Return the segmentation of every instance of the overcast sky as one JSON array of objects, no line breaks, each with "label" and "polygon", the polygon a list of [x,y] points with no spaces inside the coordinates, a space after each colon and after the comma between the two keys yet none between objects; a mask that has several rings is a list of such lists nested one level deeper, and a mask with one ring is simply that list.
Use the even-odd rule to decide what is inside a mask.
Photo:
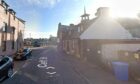
[{"label": "overcast sky", "polygon": [[25,20],[26,21],[25,38],[30,37],[30,33],[31,33],[31,37],[36,38],[45,38],[50,36],[51,35],[56,36],[58,27],[58,23],[60,22],[65,25],[70,25],[68,24],[73,23],[75,24],[79,23],[81,18],[79,17],[83,14],[84,10],[84,4],[86,7],[87,13],[91,14],[90,18],[93,18],[96,11],[98,7],[111,7],[113,11],[113,15],[116,16],[133,16],[139,11],[140,7],[140,0],[5,0],[10,6],[12,8],[17,12],[17,16]]}]

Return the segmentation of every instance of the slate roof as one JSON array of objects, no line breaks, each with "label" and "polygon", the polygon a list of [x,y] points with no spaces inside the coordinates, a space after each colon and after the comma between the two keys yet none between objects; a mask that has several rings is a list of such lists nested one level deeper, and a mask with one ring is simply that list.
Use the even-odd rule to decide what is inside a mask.
[{"label": "slate roof", "polygon": [[128,31],[115,20],[111,18],[108,18],[107,16],[107,18],[103,16],[102,16],[98,18],[92,23],[93,24],[89,26],[89,28],[82,33],[80,37],[82,39],[131,39],[133,38],[131,34],[128,32],[130,31]]}]

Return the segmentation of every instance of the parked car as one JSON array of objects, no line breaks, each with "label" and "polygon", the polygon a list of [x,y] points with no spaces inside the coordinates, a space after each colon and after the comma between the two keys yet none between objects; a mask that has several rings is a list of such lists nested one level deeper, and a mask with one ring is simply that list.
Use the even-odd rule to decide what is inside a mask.
[{"label": "parked car", "polygon": [[32,50],[28,48],[20,50],[15,54],[14,59],[17,60],[25,60],[30,56],[32,55]]},{"label": "parked car", "polygon": [[12,58],[7,56],[0,56],[0,81],[1,81],[6,77],[10,78],[13,74],[13,71],[14,63]]},{"label": "parked car", "polygon": [[27,48],[23,50],[24,55],[31,56],[32,54],[32,50],[28,48]]},{"label": "parked car", "polygon": [[33,43],[33,47],[40,47],[40,43],[36,41]]}]

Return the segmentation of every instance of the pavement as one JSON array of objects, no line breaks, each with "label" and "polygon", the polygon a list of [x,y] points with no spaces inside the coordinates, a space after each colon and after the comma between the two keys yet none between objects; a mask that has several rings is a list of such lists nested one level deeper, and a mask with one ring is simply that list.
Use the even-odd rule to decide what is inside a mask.
[{"label": "pavement", "polygon": [[63,52],[56,47],[54,46],[48,46],[50,47],[41,48],[37,48],[33,49],[33,52],[32,57],[25,61],[19,61],[15,62],[15,67],[14,71],[15,71],[12,77],[2,82],[2,84],[139,84],[137,83],[131,79],[130,79],[127,81],[121,81],[116,79],[114,75],[114,74],[105,70],[99,66],[94,64],[91,64],[85,61],[83,61],[73,56],[68,55]]}]

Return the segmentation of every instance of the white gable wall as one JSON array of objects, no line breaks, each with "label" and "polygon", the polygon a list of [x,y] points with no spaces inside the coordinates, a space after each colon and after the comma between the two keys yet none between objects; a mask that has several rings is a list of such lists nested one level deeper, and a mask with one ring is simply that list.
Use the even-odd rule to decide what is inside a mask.
[{"label": "white gable wall", "polygon": [[84,34],[81,34],[80,38],[83,39],[131,39],[133,38],[131,34],[124,28],[116,21],[112,18],[102,17],[104,16],[100,17],[86,30],[84,30],[86,31],[82,33]]}]

